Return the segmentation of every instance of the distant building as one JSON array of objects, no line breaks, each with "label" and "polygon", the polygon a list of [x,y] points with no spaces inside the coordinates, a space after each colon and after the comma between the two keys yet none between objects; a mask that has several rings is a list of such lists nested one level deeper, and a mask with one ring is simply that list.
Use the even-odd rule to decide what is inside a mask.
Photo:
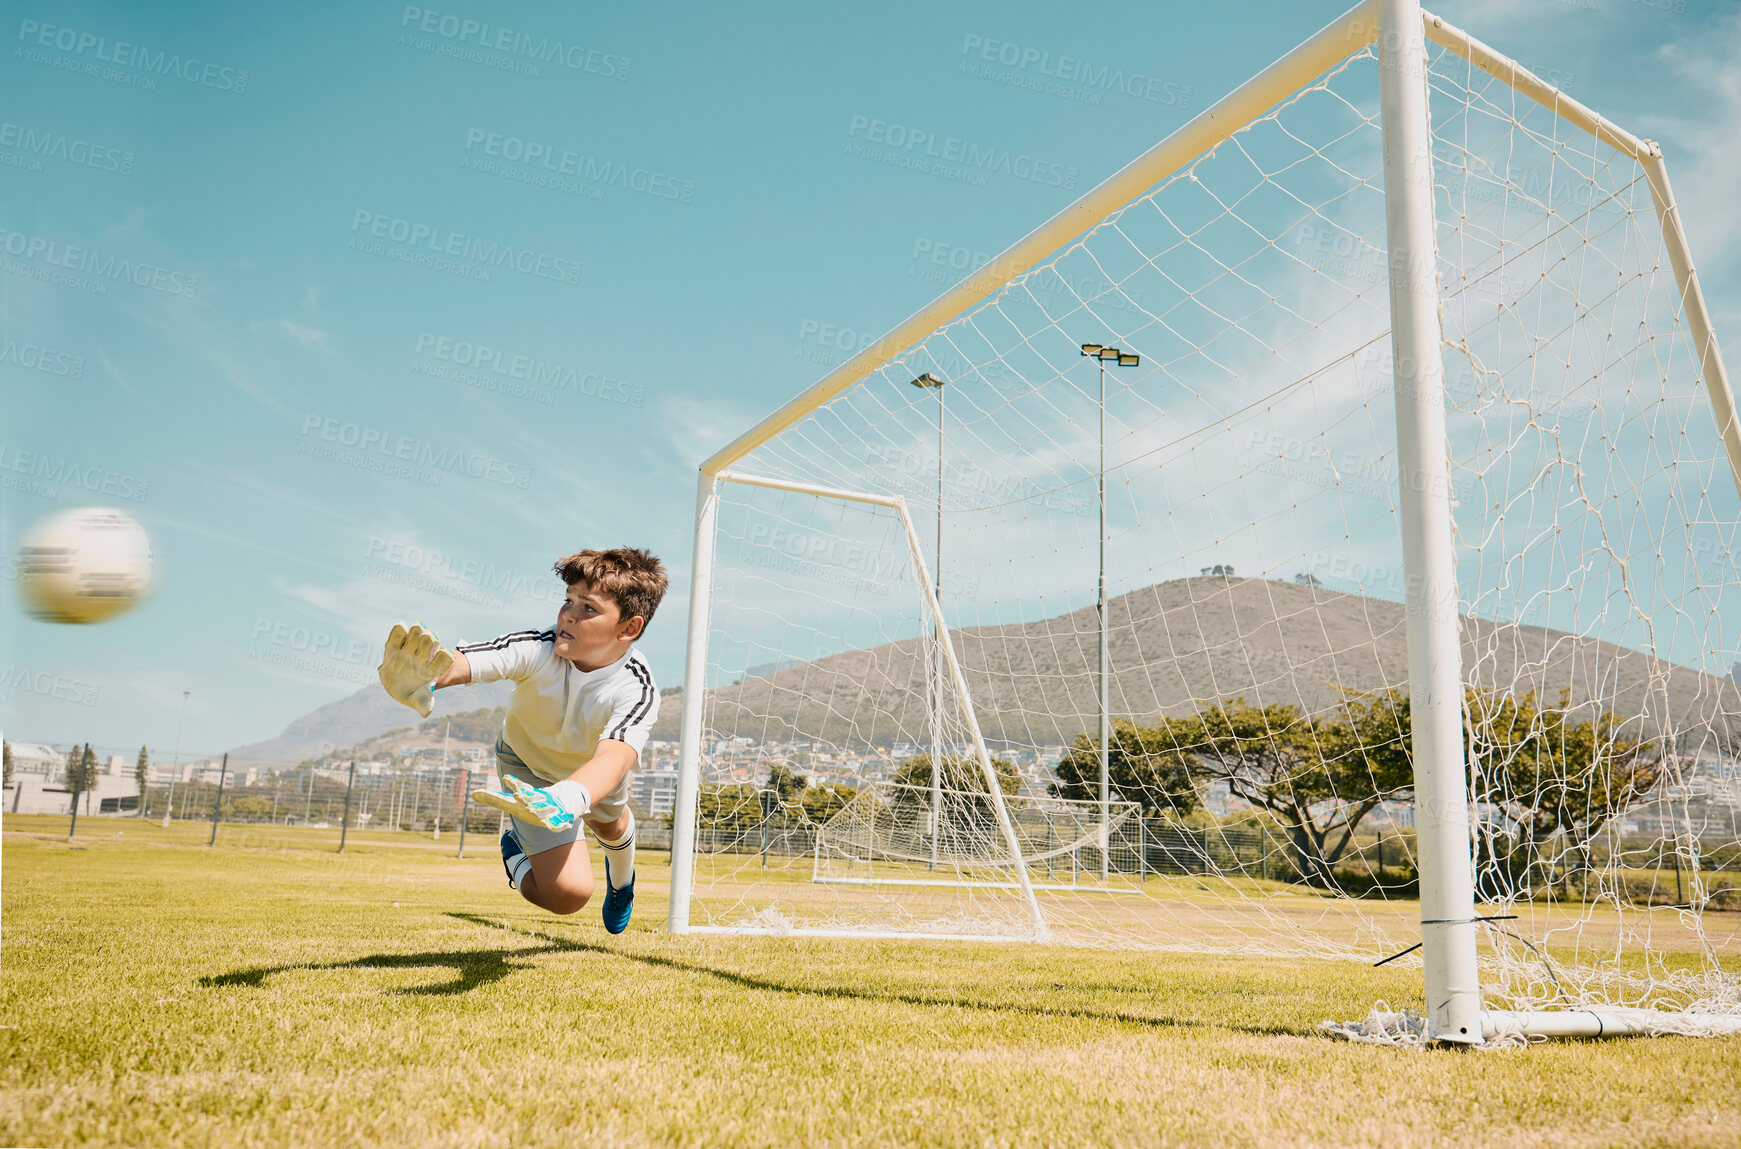
[{"label": "distant building", "polygon": [[651,768],[643,769],[638,768],[629,774],[630,797],[649,815],[657,817],[667,815],[674,811],[678,776],[675,770]]},{"label": "distant building", "polygon": [[[60,783],[50,786],[48,774],[15,772],[14,783],[4,791],[4,809],[10,813],[67,815],[71,813],[71,793]],[[137,811],[139,796],[136,780],[130,775],[118,776],[99,773],[92,780],[94,785],[79,796],[79,814],[84,815],[133,813]]]},{"label": "distant building", "polygon": [[15,771],[22,773],[52,775],[60,773],[65,764],[65,754],[47,745],[13,741],[8,743],[12,751]]}]

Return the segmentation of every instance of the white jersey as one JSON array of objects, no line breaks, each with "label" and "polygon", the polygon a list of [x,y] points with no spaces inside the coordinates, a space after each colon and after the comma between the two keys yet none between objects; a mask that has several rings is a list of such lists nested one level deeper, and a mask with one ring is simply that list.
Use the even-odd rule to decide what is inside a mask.
[{"label": "white jersey", "polygon": [[647,664],[634,646],[610,666],[586,672],[554,653],[555,630],[514,632],[486,642],[458,645],[455,649],[467,657],[475,684],[512,678],[517,684],[508,702],[502,738],[527,766],[546,782],[562,781],[593,756],[600,741],[609,738],[629,744],[638,755],[643,751],[659,709],[659,693]]}]

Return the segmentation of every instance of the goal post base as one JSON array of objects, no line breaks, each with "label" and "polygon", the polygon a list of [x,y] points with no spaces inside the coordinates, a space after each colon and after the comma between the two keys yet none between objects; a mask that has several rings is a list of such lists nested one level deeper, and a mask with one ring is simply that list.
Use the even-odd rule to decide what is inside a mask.
[{"label": "goal post base", "polygon": [[1489,1041],[1510,1037],[1533,1038],[1580,1038],[1614,1036],[1649,1036],[1673,1034],[1692,1036],[1717,1036],[1741,1034],[1741,1016],[1670,1012],[1650,1009],[1599,1008],[1590,1010],[1525,1012],[1487,1010],[1482,1013],[1483,1039]]},{"label": "goal post base", "polygon": [[[1022,887],[1014,882],[1004,882],[910,878],[866,878],[839,876],[820,876],[813,879],[817,884],[852,886],[929,887],[952,889],[981,889],[1020,892]],[[1030,887],[1037,892],[1092,893],[1111,896],[1126,895],[1141,897],[1146,896],[1140,889],[1070,884],[1049,883],[1034,881]]]},{"label": "goal post base", "polygon": [[758,926],[754,925],[728,926],[692,926],[685,930],[685,934],[715,936],[744,936],[876,940],[1023,943],[1048,940],[1043,934],[1008,934],[938,933],[915,931],[859,930],[845,928]]},{"label": "goal post base", "polygon": [[1322,1022],[1321,1029],[1359,1043],[1421,1048],[1431,1045],[1455,1045],[1502,1049],[1555,1038],[1568,1039],[1638,1036],[1672,1036],[1713,1037],[1741,1035],[1741,1015],[1620,1007],[1597,1007],[1585,1010],[1528,1011],[1483,1010],[1480,1015],[1480,1035],[1467,1038],[1429,1033],[1426,1019],[1417,1011],[1391,1012],[1379,1006],[1362,1022]]}]

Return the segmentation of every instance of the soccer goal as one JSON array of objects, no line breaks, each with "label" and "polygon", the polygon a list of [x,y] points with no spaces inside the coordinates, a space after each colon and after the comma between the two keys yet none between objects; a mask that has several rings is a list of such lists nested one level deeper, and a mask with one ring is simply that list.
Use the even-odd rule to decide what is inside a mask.
[{"label": "soccer goal", "polygon": [[1103,808],[1098,802],[1006,793],[1000,795],[1018,844],[1015,853],[1007,846],[986,788],[961,789],[899,784],[873,784],[856,788],[853,797],[816,828],[813,881],[846,885],[939,886],[1018,890],[1015,857],[1036,891],[1123,890],[1123,885],[1094,881],[1108,870],[1147,878],[1140,864],[1142,824],[1138,804],[1120,801]]},{"label": "soccer goal", "polygon": [[1741,430],[1660,151],[1409,0],[1359,4],[703,463],[699,485],[669,925],[672,930],[950,937],[1404,963],[1421,969],[1422,1009],[1342,1027],[1353,1038],[1481,1043],[1575,1034],[1741,1032]]}]

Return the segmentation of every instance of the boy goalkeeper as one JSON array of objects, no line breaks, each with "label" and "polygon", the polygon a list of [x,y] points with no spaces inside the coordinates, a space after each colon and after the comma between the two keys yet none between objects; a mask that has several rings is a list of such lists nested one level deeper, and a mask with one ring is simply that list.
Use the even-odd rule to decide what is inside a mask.
[{"label": "boy goalkeeper", "polygon": [[588,903],[596,886],[582,826],[590,827],[605,854],[607,887],[602,916],[610,933],[620,933],[629,925],[634,893],[634,815],[628,804],[628,777],[658,715],[659,693],[646,662],[633,645],[655,613],[669,582],[662,563],[643,549],[620,549],[572,553],[554,566],[568,588],[553,628],[512,632],[493,640],[444,649],[424,627],[393,626],[378,673],[390,696],[428,717],[435,688],[508,679],[516,681],[496,749],[503,791],[475,791],[473,799],[511,814],[513,826],[501,836],[501,849],[510,884],[528,901],[557,914],[573,914]]}]

